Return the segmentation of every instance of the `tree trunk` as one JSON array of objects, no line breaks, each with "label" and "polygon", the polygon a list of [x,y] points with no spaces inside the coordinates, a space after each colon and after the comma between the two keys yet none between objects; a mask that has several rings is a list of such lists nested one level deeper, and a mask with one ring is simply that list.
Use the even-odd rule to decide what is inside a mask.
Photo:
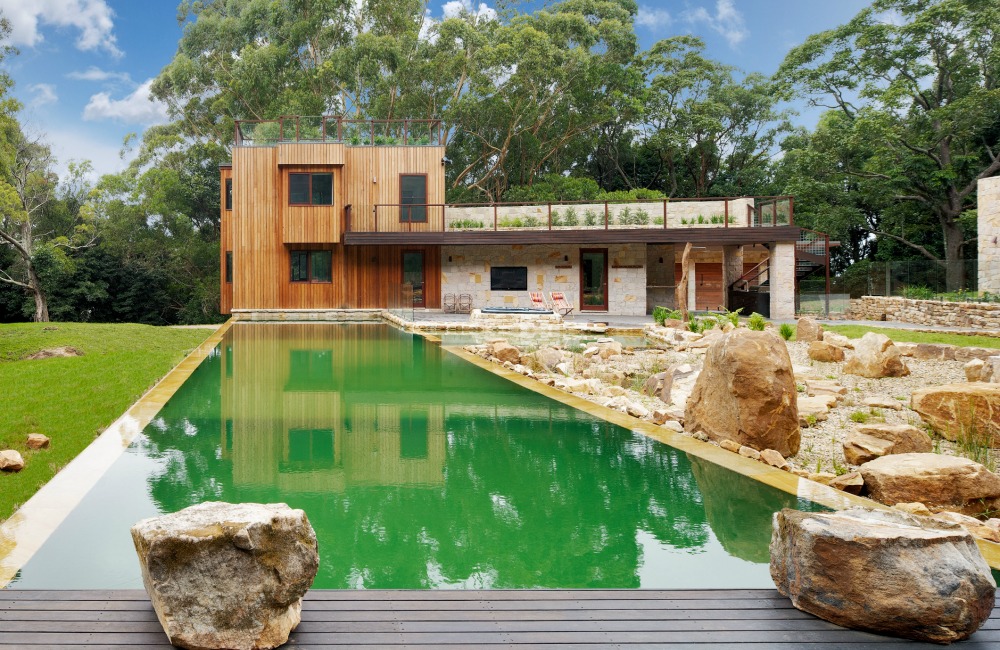
[{"label": "tree trunk", "polygon": [[33,269],[29,266],[28,270],[30,290],[34,299],[35,307],[34,322],[48,322],[50,321],[46,297],[39,280]]},{"label": "tree trunk", "polygon": [[950,292],[958,291],[966,288],[966,277],[965,266],[962,256],[964,244],[964,234],[960,226],[955,221],[951,221],[943,224],[946,273],[946,289]]},{"label": "tree trunk", "polygon": [[676,309],[681,311],[683,321],[688,321],[688,284],[690,265],[690,255],[693,245],[689,242],[685,244],[681,260],[682,276],[675,289],[675,297]]}]

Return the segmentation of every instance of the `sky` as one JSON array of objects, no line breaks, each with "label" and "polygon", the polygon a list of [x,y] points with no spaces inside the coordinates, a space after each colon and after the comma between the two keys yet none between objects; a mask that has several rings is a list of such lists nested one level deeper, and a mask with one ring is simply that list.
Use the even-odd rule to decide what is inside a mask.
[{"label": "sky", "polygon": [[[91,160],[97,174],[119,172],[129,161],[120,155],[124,138],[131,133],[141,135],[145,128],[167,120],[165,108],[149,99],[149,83],[174,56],[184,28],[177,22],[177,0],[0,0],[0,11],[11,23],[10,43],[21,52],[2,63],[15,82],[14,94],[24,105],[20,118],[30,132],[41,134],[52,147],[58,161],[57,170],[61,175],[69,161]],[[869,0],[640,0],[635,29],[643,49],[661,39],[682,34],[694,34],[706,41],[706,56],[749,72],[774,73],[787,51],[813,33],[841,25],[869,4]],[[433,20],[464,7],[477,12],[488,11],[492,1],[466,0],[429,0],[428,13]],[[803,106],[793,106],[799,111],[798,123],[813,127],[819,114]]]}]

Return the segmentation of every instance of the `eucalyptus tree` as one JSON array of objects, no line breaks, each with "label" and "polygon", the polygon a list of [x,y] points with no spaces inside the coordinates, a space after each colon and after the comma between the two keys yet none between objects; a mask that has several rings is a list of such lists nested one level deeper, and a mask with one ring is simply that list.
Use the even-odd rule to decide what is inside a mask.
[{"label": "eucalyptus tree", "polygon": [[[977,0],[876,0],[847,24],[812,36],[788,54],[777,75],[810,97],[811,103],[839,111],[851,126],[851,141],[864,144],[866,155],[843,158],[843,174],[855,179],[861,191],[870,195],[881,193],[903,209],[909,219],[923,218],[919,228],[885,230],[879,223],[860,219],[855,224],[870,234],[904,244],[923,257],[943,263],[960,261],[973,237],[967,216],[975,207],[976,181],[1000,173],[1000,56],[994,47],[1000,35],[1000,3]],[[964,281],[961,265],[946,263],[948,288],[959,289]],[[926,245],[911,235],[925,233],[929,226],[942,233],[937,243]]]}]

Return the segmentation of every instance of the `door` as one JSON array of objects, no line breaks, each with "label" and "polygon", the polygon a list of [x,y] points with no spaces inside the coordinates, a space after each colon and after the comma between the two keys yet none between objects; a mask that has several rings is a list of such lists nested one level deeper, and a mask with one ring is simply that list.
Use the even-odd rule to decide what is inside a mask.
[{"label": "door", "polygon": [[581,293],[581,311],[608,311],[607,249],[581,249],[580,281]]},{"label": "door", "polygon": [[402,251],[402,283],[411,285],[413,289],[413,307],[425,307],[425,298],[424,294],[425,278],[424,251]]}]

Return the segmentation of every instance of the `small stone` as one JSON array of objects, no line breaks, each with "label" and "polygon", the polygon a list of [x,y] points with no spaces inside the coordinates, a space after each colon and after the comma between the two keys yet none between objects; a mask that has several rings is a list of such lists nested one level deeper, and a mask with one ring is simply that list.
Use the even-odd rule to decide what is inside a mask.
[{"label": "small stone", "polygon": [[898,503],[892,506],[893,508],[913,515],[924,516],[931,516],[933,513],[928,509],[926,505],[920,502],[908,502],[906,503]]},{"label": "small stone", "polygon": [[869,378],[900,377],[909,375],[910,371],[903,361],[898,349],[889,338],[884,335],[868,331],[855,345],[855,351],[848,359],[844,367],[844,372]]},{"label": "small stone", "polygon": [[744,446],[740,446],[740,447],[737,453],[742,456],[749,458],[753,460],[760,460],[760,452],[750,447]]},{"label": "small stone", "polygon": [[923,453],[932,451],[933,444],[929,435],[919,428],[907,424],[894,425],[878,423],[858,426],[858,431],[869,436],[873,436],[894,443],[892,449],[889,453],[897,454],[908,453]]},{"label": "small stone", "polygon": [[26,466],[23,458],[19,452],[15,450],[4,450],[0,452],[0,471],[9,472],[19,472]]},{"label": "small stone", "polygon": [[829,472],[814,472],[807,475],[808,479],[824,485],[829,485],[833,480],[837,478],[837,475]]},{"label": "small stone", "polygon": [[734,453],[738,453],[740,449],[741,445],[733,440],[727,439],[723,439],[718,443],[721,448]]},{"label": "small stone", "polygon": [[788,470],[790,469],[786,459],[777,451],[772,449],[764,449],[760,454],[760,459],[767,464],[782,470]]},{"label": "small stone", "polygon": [[36,449],[48,448],[50,445],[50,438],[42,434],[32,433],[27,436],[26,445],[29,449],[38,450]]},{"label": "small stone", "polygon": [[855,431],[849,431],[843,445],[843,451],[845,459],[850,465],[859,465],[891,453],[894,446],[893,442]]},{"label": "small stone", "polygon": [[898,400],[876,397],[872,397],[864,400],[865,405],[872,408],[879,408],[898,411],[902,410],[903,406]]},{"label": "small stone", "polygon": [[492,344],[491,349],[491,354],[499,359],[503,362],[516,363],[520,362],[521,353],[519,349],[502,340]]},{"label": "small stone", "polygon": [[803,478],[808,478],[810,474],[809,470],[805,470],[800,468],[790,467],[788,471],[797,476]]},{"label": "small stone", "polygon": [[614,397],[622,396],[627,394],[626,390],[620,386],[614,385],[610,385],[605,389],[606,395]]},{"label": "small stone", "polygon": [[968,382],[977,382],[982,380],[982,375],[985,363],[982,359],[972,359],[962,366]]},{"label": "small stone", "polygon": [[648,416],[650,412],[647,408],[642,405],[635,402],[631,402],[626,407],[627,411],[626,412],[630,415],[637,418],[644,418]]},{"label": "small stone", "polygon": [[573,375],[573,367],[571,363],[565,362],[556,364],[555,370],[568,377]]},{"label": "small stone", "polygon": [[865,485],[862,475],[857,471],[853,471],[836,477],[830,481],[829,485],[832,487],[854,495],[859,495],[862,491]]},{"label": "small stone", "polygon": [[845,336],[832,332],[827,331],[823,333],[823,341],[846,349],[854,349],[854,346],[849,338]]},{"label": "small stone", "polygon": [[823,327],[812,318],[804,317],[797,320],[795,335],[796,341],[807,342],[822,341],[823,333]]},{"label": "small stone", "polygon": [[695,439],[704,442],[709,442],[709,437],[702,432],[696,432],[691,436]]},{"label": "small stone", "polygon": [[808,350],[808,354],[809,358],[815,361],[826,362],[840,362],[844,360],[845,356],[844,349],[827,342],[815,340],[809,343]]}]

